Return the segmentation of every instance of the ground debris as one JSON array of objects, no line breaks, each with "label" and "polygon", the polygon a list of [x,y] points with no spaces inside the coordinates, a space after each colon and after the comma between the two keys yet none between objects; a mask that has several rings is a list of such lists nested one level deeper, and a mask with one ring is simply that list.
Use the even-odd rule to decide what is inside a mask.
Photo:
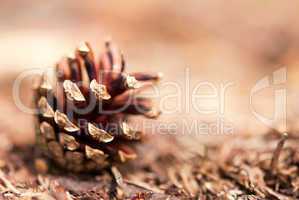
[{"label": "ground debris", "polygon": [[[154,137],[146,143],[140,145],[141,158],[126,165],[114,166],[109,170],[105,170],[100,174],[75,174],[60,170],[49,163],[48,170],[40,170],[40,165],[44,169],[47,162],[41,164],[36,162],[32,157],[35,153],[33,146],[16,146],[12,144],[12,149],[1,152],[0,179],[0,194],[3,199],[62,199],[71,200],[88,199],[143,200],[199,200],[219,199],[227,200],[242,199],[246,200],[283,199],[299,199],[299,157],[298,138],[293,136],[286,141],[286,134],[279,137],[272,137],[263,135],[249,138],[240,136],[212,146],[206,145],[205,154],[188,153],[186,146],[182,149],[178,139],[160,136],[158,143],[151,140],[156,141]],[[35,166],[39,166],[38,175]],[[159,144],[159,148],[154,147]]]}]

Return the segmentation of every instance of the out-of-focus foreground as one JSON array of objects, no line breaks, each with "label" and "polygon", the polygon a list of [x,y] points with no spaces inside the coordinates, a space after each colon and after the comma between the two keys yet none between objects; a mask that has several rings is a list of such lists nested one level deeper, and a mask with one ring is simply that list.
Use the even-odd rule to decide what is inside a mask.
[{"label": "out-of-focus foreground", "polygon": [[[32,118],[17,107],[12,96],[12,87],[15,79],[20,73],[33,68],[42,68],[53,66],[63,56],[73,50],[80,41],[89,41],[97,51],[101,50],[104,39],[111,39],[117,43],[124,53],[130,71],[161,71],[164,75],[160,88],[160,96],[157,100],[165,113],[157,122],[149,122],[156,125],[163,124],[167,126],[156,131],[146,144],[140,147],[141,158],[130,165],[131,169],[120,168],[126,180],[124,187],[128,194],[137,198],[136,190],[155,193],[150,198],[165,198],[164,194],[181,199],[193,196],[216,198],[232,198],[237,195],[253,195],[263,198],[298,198],[299,181],[297,176],[299,172],[298,147],[295,145],[298,139],[298,131],[297,115],[299,111],[297,103],[299,87],[298,75],[299,55],[299,23],[298,2],[287,3],[282,1],[221,1],[211,0],[180,2],[182,1],[142,1],[116,2],[89,1],[85,2],[56,0],[49,2],[32,0],[27,2],[11,1],[1,1],[0,16],[0,50],[1,54],[0,65],[0,105],[0,156],[1,179],[0,190],[4,195],[21,197],[21,193],[29,195],[38,195],[35,191],[60,199],[66,195],[70,198],[81,197],[92,198],[97,195],[106,198],[112,194],[109,177],[105,173],[95,179],[90,177],[66,177],[55,174],[35,177],[32,166],[33,160],[29,146],[34,143],[34,135]],[[209,82],[195,94],[207,95],[215,93],[210,86],[216,87],[217,98],[211,97],[195,103],[197,107],[192,104],[192,93],[199,84]],[[282,152],[275,147],[281,132],[289,132],[289,147]],[[191,129],[193,122],[201,124],[213,124],[217,127],[206,133]],[[21,98],[23,103],[29,106],[31,98],[29,86],[22,83]],[[228,125],[233,129],[230,133],[217,132],[222,125]],[[230,84],[221,100],[221,85]],[[287,115],[281,119],[275,118],[277,109]],[[270,80],[269,84],[258,82],[266,77]],[[189,162],[194,153],[197,157],[194,163]],[[275,74],[280,74],[278,80],[276,85]],[[202,110],[215,111],[209,114]],[[55,196],[58,190],[62,196]],[[252,90],[264,86],[262,90]],[[189,160],[183,165],[182,160]],[[202,112],[197,111],[199,106]],[[97,187],[93,186],[102,183]]]}]

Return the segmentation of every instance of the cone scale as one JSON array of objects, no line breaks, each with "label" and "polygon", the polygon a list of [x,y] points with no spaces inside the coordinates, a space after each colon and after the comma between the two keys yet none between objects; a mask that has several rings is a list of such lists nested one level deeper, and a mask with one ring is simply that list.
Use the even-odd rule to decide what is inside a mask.
[{"label": "cone scale", "polygon": [[125,70],[125,62],[123,57],[119,50],[113,45],[108,42],[105,45],[105,50],[97,61],[95,57],[90,45],[88,43],[84,43],[76,49],[75,53],[63,59],[56,65],[54,78],[44,75],[39,78],[37,86],[34,90],[35,94],[34,103],[38,112],[36,116],[36,138],[37,148],[40,153],[46,156],[59,166],[65,169],[76,172],[87,172],[100,170],[110,165],[114,162],[124,162],[137,158],[137,153],[133,145],[141,140],[143,135],[140,131],[132,129],[127,122],[128,115],[143,115],[148,118],[156,118],[160,113],[154,106],[152,101],[147,98],[136,96],[150,85],[155,84],[161,77],[161,73],[127,73]]}]

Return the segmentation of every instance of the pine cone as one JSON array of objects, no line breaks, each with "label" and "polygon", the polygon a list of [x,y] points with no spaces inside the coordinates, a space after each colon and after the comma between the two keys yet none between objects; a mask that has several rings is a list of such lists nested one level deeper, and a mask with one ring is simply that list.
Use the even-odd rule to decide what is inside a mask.
[{"label": "pine cone", "polygon": [[142,133],[131,128],[126,122],[128,114],[141,114],[149,118],[156,118],[160,113],[153,105],[152,101],[147,98],[134,96],[160,79],[160,74],[134,73],[128,75],[125,71],[125,62],[123,56],[114,45],[107,42],[105,45],[105,51],[100,57],[97,63],[89,43],[85,43],[75,50],[75,54],[67,57],[57,64],[55,72],[55,77],[52,84],[48,76],[44,75],[39,79],[35,92],[35,104],[38,110],[37,119],[36,137],[38,149],[61,167],[71,171],[79,172],[98,171],[108,166],[113,162],[119,161],[124,162],[136,158],[136,153],[134,149],[134,144],[142,139]]}]

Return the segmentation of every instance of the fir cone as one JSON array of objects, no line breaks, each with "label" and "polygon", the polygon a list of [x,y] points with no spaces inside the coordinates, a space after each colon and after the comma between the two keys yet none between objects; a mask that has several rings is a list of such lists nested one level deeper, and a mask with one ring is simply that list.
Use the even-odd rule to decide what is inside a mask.
[{"label": "fir cone", "polygon": [[142,139],[142,133],[131,128],[126,121],[129,114],[138,114],[150,118],[156,118],[160,113],[153,105],[152,101],[147,98],[136,96],[147,87],[151,85],[160,79],[160,74],[136,73],[125,73],[125,62],[123,56],[115,46],[107,42],[105,45],[105,50],[97,61],[89,44],[85,43],[75,50],[75,54],[63,59],[56,66],[53,80],[44,74],[39,80],[35,90],[35,104],[38,110],[37,118],[36,139],[38,148],[40,152],[48,157],[61,167],[76,172],[84,172],[100,170],[108,166],[113,162],[124,162],[136,158],[137,154],[134,148],[134,144]]}]

